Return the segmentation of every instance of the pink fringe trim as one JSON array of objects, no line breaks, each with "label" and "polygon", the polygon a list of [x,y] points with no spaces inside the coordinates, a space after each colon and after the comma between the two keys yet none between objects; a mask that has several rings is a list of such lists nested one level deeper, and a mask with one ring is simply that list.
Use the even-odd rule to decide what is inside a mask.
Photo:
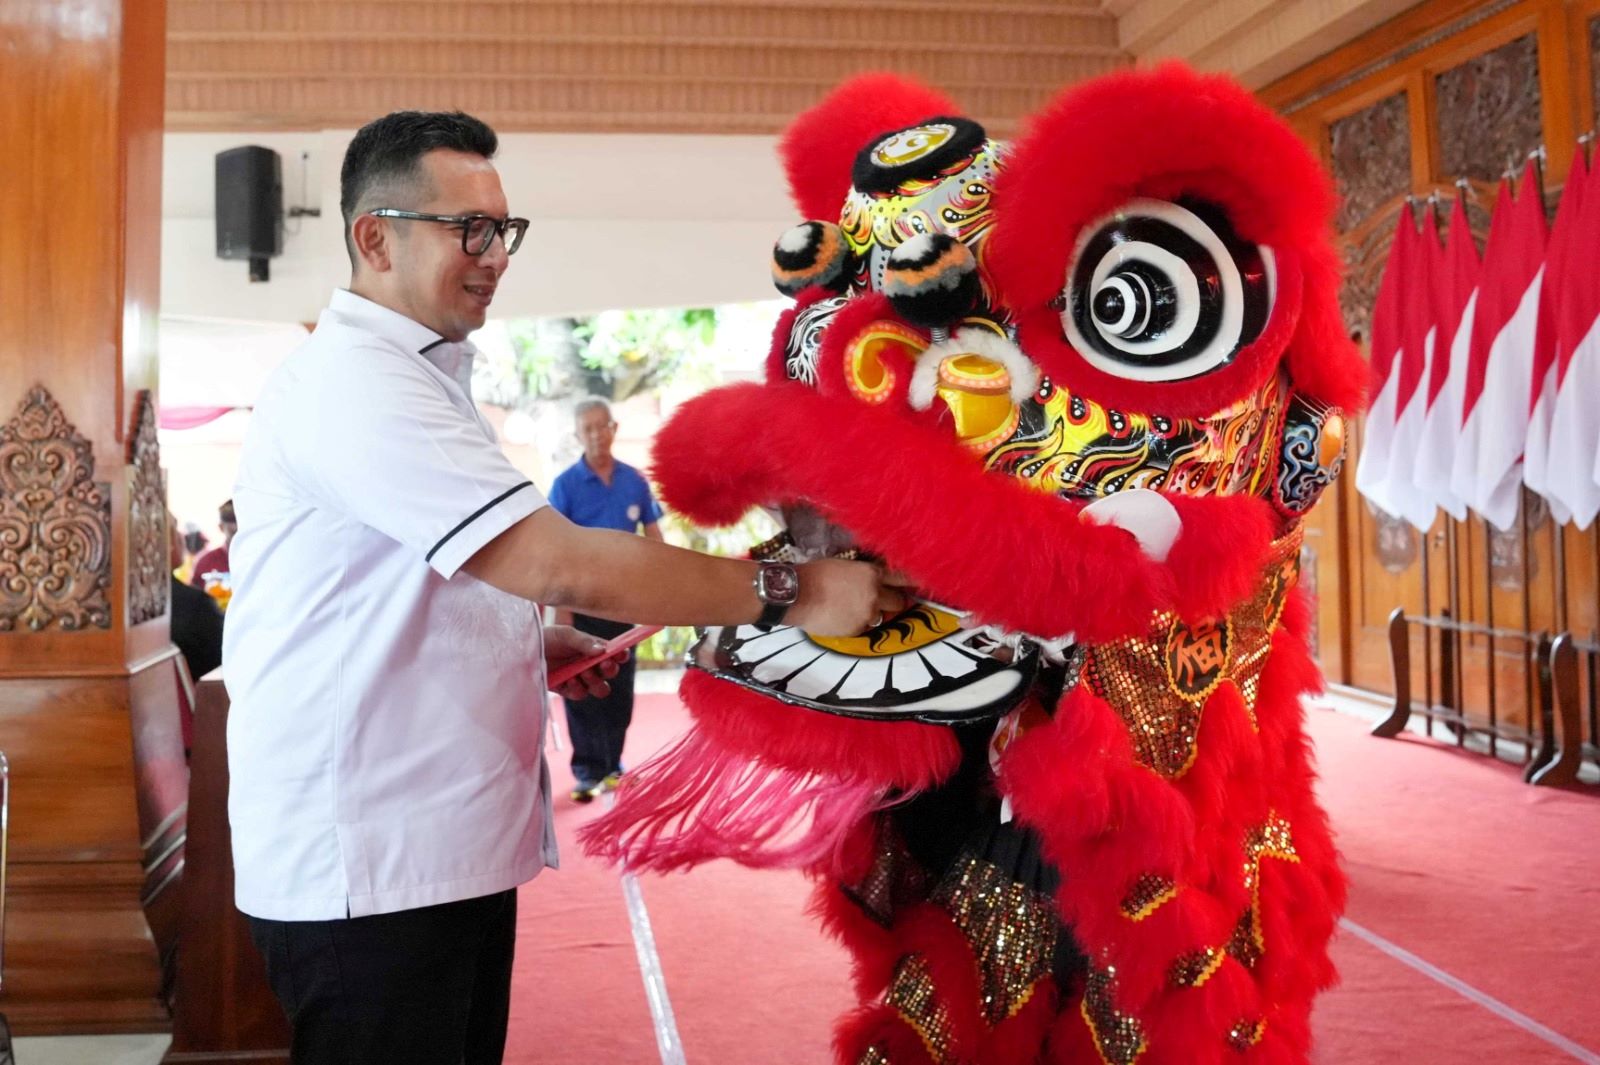
[{"label": "pink fringe trim", "polygon": [[841,782],[810,773],[769,766],[716,745],[699,729],[692,729],[675,744],[623,778],[616,807],[578,832],[585,853],[636,871],[685,871],[714,858],[728,858],[752,868],[815,868],[824,863],[838,865],[845,836],[862,818],[887,805],[881,785],[861,782]]}]

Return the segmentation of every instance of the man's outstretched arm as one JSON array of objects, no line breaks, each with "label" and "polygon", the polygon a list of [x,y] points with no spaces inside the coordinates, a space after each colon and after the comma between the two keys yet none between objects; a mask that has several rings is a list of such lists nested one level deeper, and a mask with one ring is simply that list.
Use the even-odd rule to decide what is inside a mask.
[{"label": "man's outstretched arm", "polygon": [[[501,590],[545,605],[621,621],[670,625],[729,625],[754,623],[763,609],[754,588],[757,563],[702,554],[632,534],[577,526],[552,509],[546,506],[517,522],[474,554],[462,569]],[[905,606],[906,597],[899,589],[885,584],[882,572],[872,564],[839,560],[824,560],[800,565],[800,594],[784,621],[818,635],[854,635]]]}]

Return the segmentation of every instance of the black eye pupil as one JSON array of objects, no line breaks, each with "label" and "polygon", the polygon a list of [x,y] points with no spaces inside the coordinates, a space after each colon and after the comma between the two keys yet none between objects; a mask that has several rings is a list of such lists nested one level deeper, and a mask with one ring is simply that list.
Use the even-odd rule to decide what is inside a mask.
[{"label": "black eye pupil", "polygon": [[1125,301],[1121,292],[1112,288],[1104,288],[1094,297],[1093,310],[1096,318],[1104,324],[1113,325],[1122,319],[1125,308]]}]

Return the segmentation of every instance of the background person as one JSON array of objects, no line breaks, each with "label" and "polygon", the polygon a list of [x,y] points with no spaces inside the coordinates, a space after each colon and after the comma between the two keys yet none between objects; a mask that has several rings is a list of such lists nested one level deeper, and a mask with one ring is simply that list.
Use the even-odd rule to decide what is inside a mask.
[{"label": "background person", "polygon": [[[662,541],[659,523],[662,513],[644,476],[634,467],[616,459],[611,451],[618,427],[609,404],[597,396],[580,400],[574,408],[575,432],[584,449],[580,459],[556,478],[549,493],[549,505],[576,525],[637,533]],[[606,695],[564,701],[572,750],[571,767],[576,782],[570,798],[584,803],[617,785],[623,769],[621,758],[633,711],[636,652],[630,648]],[[579,630],[607,640],[627,630],[631,625],[562,609],[556,612],[556,623],[573,625]]]},{"label": "background person", "polygon": [[229,549],[238,530],[233,500],[229,499],[219,507],[219,525],[223,538],[222,543],[201,552],[196,558],[188,581],[196,587],[205,588],[205,575],[209,573],[230,573]]}]

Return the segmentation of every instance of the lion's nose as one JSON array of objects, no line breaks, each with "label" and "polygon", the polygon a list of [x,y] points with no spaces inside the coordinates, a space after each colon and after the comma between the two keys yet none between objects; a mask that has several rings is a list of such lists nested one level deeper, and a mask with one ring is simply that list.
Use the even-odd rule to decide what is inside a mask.
[{"label": "lion's nose", "polygon": [[1019,416],[1018,407],[1011,397],[1012,377],[1005,365],[975,353],[966,352],[950,355],[940,361],[935,391],[951,413],[957,435],[963,443],[979,447],[994,438],[1009,435]]}]

